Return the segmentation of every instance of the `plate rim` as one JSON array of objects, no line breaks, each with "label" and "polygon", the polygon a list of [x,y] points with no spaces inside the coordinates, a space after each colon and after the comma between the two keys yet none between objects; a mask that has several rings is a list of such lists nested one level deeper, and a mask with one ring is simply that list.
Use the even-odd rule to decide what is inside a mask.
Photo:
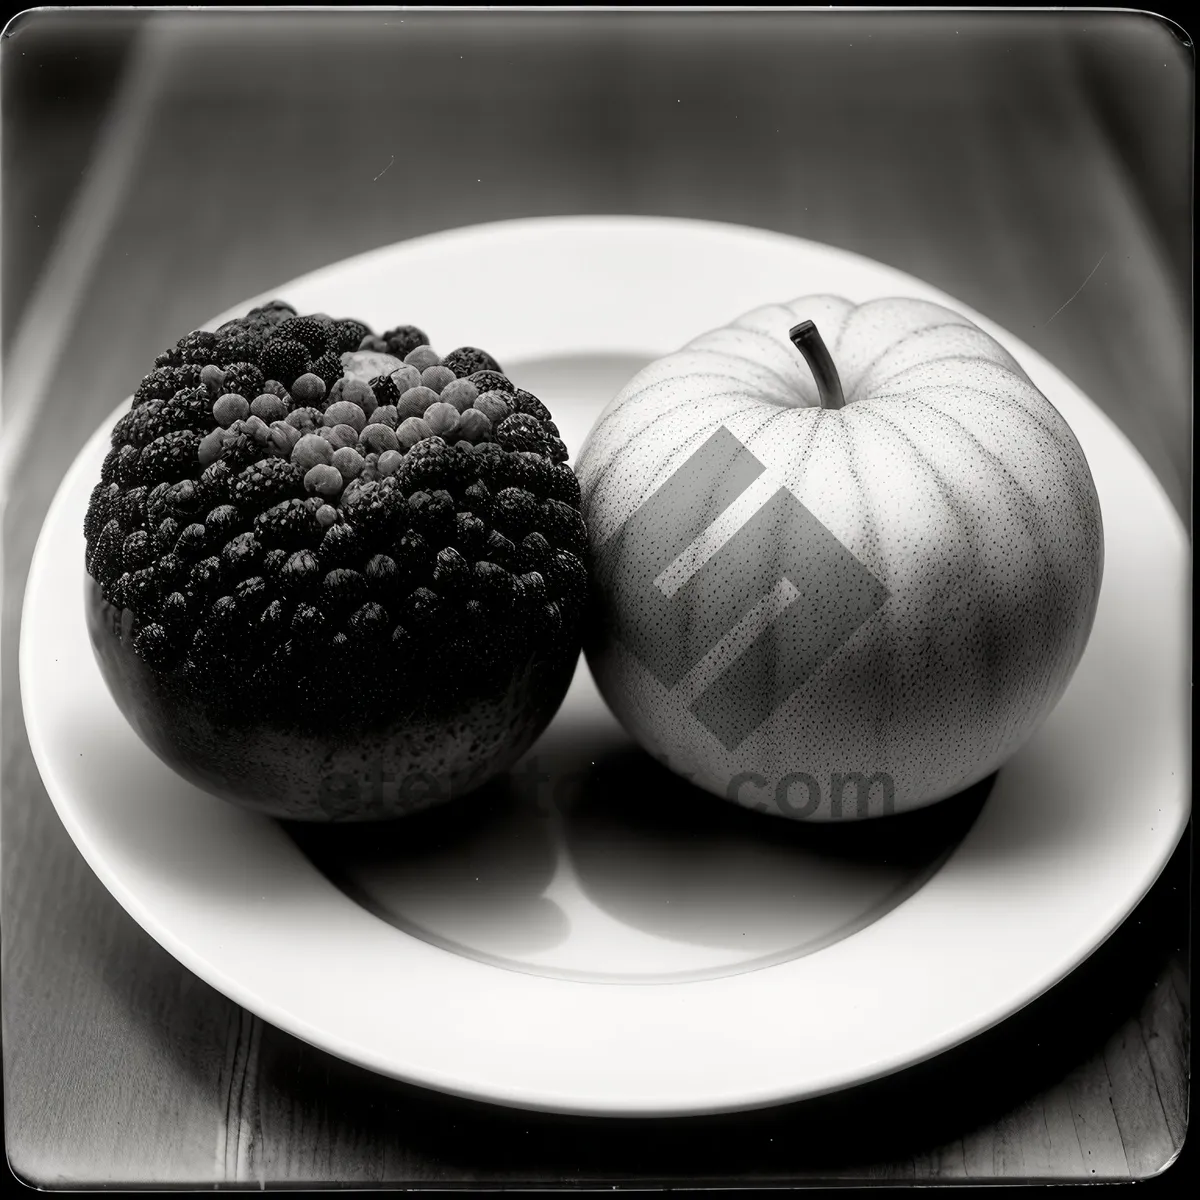
[{"label": "plate rim", "polygon": [[[873,1073],[856,1072],[850,1079],[820,1087],[739,1099],[733,1102],[699,1103],[680,1108],[590,1102],[543,1096],[540,1102],[514,1089],[508,1096],[464,1086],[453,1080],[404,1073],[361,1056],[350,1044],[336,1049],[337,1038],[326,1031],[304,1029],[286,1013],[263,1009],[265,1003],[171,934],[113,872],[88,835],[56,777],[52,755],[31,718],[30,668],[34,651],[27,636],[29,610],[52,549],[48,535],[91,464],[91,458],[129,401],[128,396],[89,438],[64,475],[46,515],[31,562],[22,605],[19,662],[22,707],[34,759],[55,808],[87,864],[126,911],[181,964],[260,1017],[311,1044],[376,1073],[475,1100],[526,1109],[614,1117],[696,1115],[759,1108],[836,1091],[894,1073],[954,1048],[1024,1008],[1068,975],[1110,937],[1154,884],[1187,825],[1188,804],[1182,805],[1165,853],[1149,872],[1141,872],[1143,884],[1102,936],[1061,961],[1053,976],[1036,982],[1024,991],[1018,1003],[1002,1003],[990,1022],[948,1032],[930,1041],[918,1056],[901,1051],[894,1061],[881,1059]],[[925,295],[946,294],[891,267],[851,251],[771,231],[705,220],[625,216],[573,216],[506,220],[440,231],[365,252],[316,269],[230,308],[205,324],[210,327],[274,296],[321,285],[323,278],[417,246],[430,250],[452,242],[490,236],[518,236],[529,227],[602,230],[675,227],[798,245],[822,255],[853,259],[874,270],[915,280]],[[1054,366],[1014,336],[1001,329],[1006,344],[1016,345],[1021,364],[1035,363],[1077,395],[1140,462],[1146,466],[1122,431]],[[944,301],[991,333],[1000,327],[947,295]],[[1152,471],[1149,476],[1182,534],[1182,523]],[[645,988],[641,984],[607,986]]]}]

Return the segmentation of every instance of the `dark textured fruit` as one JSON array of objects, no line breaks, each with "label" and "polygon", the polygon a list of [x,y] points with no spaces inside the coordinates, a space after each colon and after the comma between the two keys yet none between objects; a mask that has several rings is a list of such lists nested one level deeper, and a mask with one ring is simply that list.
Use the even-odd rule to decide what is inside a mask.
[{"label": "dark textured fruit", "polygon": [[407,627],[420,633],[433,634],[443,615],[444,601],[431,587],[421,586],[414,589],[401,605],[400,614]]},{"label": "dark textured fruit", "polygon": [[281,587],[286,593],[299,594],[316,585],[323,574],[321,564],[315,552],[306,548],[288,554],[279,569],[278,579]]},{"label": "dark textured fruit", "polygon": [[547,436],[538,419],[530,414],[515,412],[496,427],[494,436],[498,444],[506,450],[541,452],[547,447]]},{"label": "dark textured fruit", "polygon": [[[291,613],[283,599],[277,598],[272,600],[265,606],[256,623],[255,630],[265,649],[272,652],[285,637]],[[272,664],[272,659],[268,659],[268,664]]]},{"label": "dark textured fruit", "polygon": [[518,566],[518,557],[516,547],[513,541],[497,530],[493,529],[488,535],[485,545],[485,552],[488,559],[509,569]]},{"label": "dark textured fruit", "polygon": [[348,522],[365,538],[391,544],[406,530],[409,518],[406,497],[393,479],[386,478],[359,485],[344,506]]},{"label": "dark textured fruit", "polygon": [[114,517],[105,522],[96,537],[92,553],[93,563],[92,574],[104,584],[110,584],[117,579],[124,569],[122,561],[125,533],[119,520]]},{"label": "dark textured fruit", "polygon": [[261,333],[244,326],[236,325],[222,331],[213,351],[212,362],[223,368],[236,362],[256,362],[263,340]]},{"label": "dark textured fruit", "polygon": [[136,530],[125,538],[122,549],[122,565],[125,570],[134,571],[147,566],[157,557],[154,545],[149,534],[144,530]]},{"label": "dark textured fruit", "polygon": [[449,599],[460,595],[467,590],[471,579],[470,564],[454,546],[447,546],[436,554],[431,583],[438,594]]},{"label": "dark textured fruit", "polygon": [[191,588],[201,597],[214,597],[219,594],[228,573],[217,556],[209,555],[193,565],[188,577]]},{"label": "dark textured fruit", "polygon": [[375,554],[366,564],[365,575],[368,585],[374,594],[383,597],[389,596],[394,589],[399,579],[399,573],[395,560],[388,554]]},{"label": "dark textured fruit", "polygon": [[328,340],[326,329],[321,323],[310,317],[289,317],[277,325],[274,336],[300,342],[308,351],[310,358],[318,357],[326,352]]},{"label": "dark textured fruit", "polygon": [[324,530],[318,549],[320,560],[327,568],[355,565],[363,561],[364,547],[369,547],[371,539],[363,534],[358,527],[347,522],[338,524]]},{"label": "dark textured fruit", "polygon": [[429,344],[427,335],[418,327],[411,325],[403,325],[387,331],[382,335],[382,339],[386,345],[387,352],[403,360],[407,355],[420,346]]},{"label": "dark textured fruit", "polygon": [[221,552],[222,564],[236,575],[254,569],[261,563],[264,549],[253,532],[243,532],[229,539],[225,544]]},{"label": "dark textured fruit", "polygon": [[[557,431],[539,402],[523,397],[486,351],[462,345],[441,361],[421,328],[401,325],[376,338],[366,325],[271,303],[210,332],[194,331],[161,356],[139,385],[133,408],[118,421],[84,520],[93,644],[114,695],[156,751],[206,788],[271,814],[317,820],[396,816],[413,803],[329,795],[330,772],[359,778],[375,753],[394,774],[421,770],[454,793],[470,790],[522,754],[558,706],[574,667],[583,621],[579,561],[563,548],[578,543],[575,521],[549,504],[579,505],[572,472],[551,462]],[[409,364],[364,383],[372,368],[340,359],[364,343]],[[493,393],[496,424],[508,422],[504,444],[493,442],[493,418],[471,407],[484,389]],[[310,496],[304,478],[315,468],[337,478],[337,487]],[[429,401],[413,413],[398,411],[401,391]]]},{"label": "dark textured fruit", "polygon": [[489,559],[483,559],[474,563],[471,569],[471,584],[473,592],[485,605],[488,609],[494,609],[502,613],[510,607],[514,599],[516,588],[513,574],[503,566]]},{"label": "dark textured fruit", "polygon": [[197,490],[196,505],[201,508],[209,508],[225,502],[230,498],[233,483],[239,473],[224,457],[203,470],[196,482]]},{"label": "dark textured fruit", "polygon": [[180,639],[188,629],[190,621],[186,596],[181,592],[175,591],[168,594],[162,602],[159,612],[159,621],[162,626],[174,640]]},{"label": "dark textured fruit", "polygon": [[378,376],[369,381],[369,385],[378,405],[396,405],[401,394],[396,384],[390,376]]},{"label": "dark textured fruit", "polygon": [[335,323],[329,334],[329,351],[338,354],[357,351],[364,338],[371,335],[371,330],[364,323],[354,320],[343,320]]},{"label": "dark textured fruit", "polygon": [[550,422],[551,426],[545,431],[552,436],[558,436],[557,428],[552,427],[551,416],[549,411],[541,401],[530,393],[521,389],[515,389],[511,395],[510,402],[516,412],[526,414],[535,418],[540,422]]},{"label": "dark textured fruit", "polygon": [[566,612],[583,610],[587,605],[589,597],[588,572],[581,557],[566,550],[557,550],[542,565],[541,570],[550,592]]},{"label": "dark textured fruit", "polygon": [[165,671],[174,666],[179,656],[177,646],[162,625],[155,623],[150,623],[142,626],[134,637],[133,646],[136,653],[157,671]]},{"label": "dark textured fruit", "polygon": [[120,522],[123,528],[128,531],[144,527],[147,517],[148,488],[144,485],[139,485],[130,488],[115,499],[112,509],[113,514]]},{"label": "dark textured fruit", "polygon": [[296,549],[317,544],[321,533],[321,528],[312,509],[299,499],[291,499],[276,504],[257,516],[254,522],[255,532],[264,545],[271,548]]},{"label": "dark textured fruit", "polygon": [[123,487],[130,486],[138,481],[140,461],[142,457],[142,452],[133,446],[125,445],[116,454],[116,465],[113,471],[113,478]]},{"label": "dark textured fruit", "polygon": [[520,488],[511,487],[503,489],[495,496],[492,509],[493,520],[497,529],[515,542],[520,541],[536,525],[539,514],[538,500],[532,493]]},{"label": "dark textured fruit", "polygon": [[556,462],[550,480],[547,497],[560,500],[578,511],[582,510],[581,489],[578,478],[573,470],[563,462]]},{"label": "dark textured fruit", "polygon": [[196,454],[200,439],[192,430],[181,430],[158,437],[142,449],[138,463],[138,473],[143,480],[174,482],[188,477],[194,470],[197,460]]},{"label": "dark textured fruit", "polygon": [[156,548],[163,554],[173,550],[180,532],[179,522],[170,517],[165,517],[158,525],[156,535]]},{"label": "dark textured fruit", "polygon": [[211,405],[207,390],[202,386],[188,386],[178,390],[168,399],[151,419],[151,437],[187,429],[200,434],[206,433],[212,428]]},{"label": "dark textured fruit", "polygon": [[262,448],[250,433],[246,433],[242,422],[235,422],[221,439],[219,454],[225,468],[234,473],[255,462],[261,455]]},{"label": "dark textured fruit", "polygon": [[246,511],[256,511],[263,510],[284,500],[302,495],[304,473],[301,468],[289,461],[279,458],[264,458],[243,469],[234,479],[229,493],[232,501]]},{"label": "dark textured fruit", "polygon": [[120,493],[116,485],[98,482],[93,489],[85,518],[84,533],[87,541],[91,542],[98,537],[100,531],[108,520],[111,513],[114,500]]},{"label": "dark textured fruit", "polygon": [[328,620],[323,611],[315,604],[303,602],[297,606],[291,624],[291,636],[299,647],[316,649],[327,629]]},{"label": "dark textured fruit", "polygon": [[263,392],[266,376],[259,366],[248,361],[230,363],[225,369],[222,387],[224,392],[242,395],[248,402]]},{"label": "dark textured fruit", "polygon": [[471,374],[468,378],[476,387],[478,392],[481,396],[489,392],[500,392],[509,396],[517,390],[515,384],[505,375],[497,370],[487,369],[482,369]]},{"label": "dark textured fruit", "polygon": [[555,545],[579,555],[585,552],[587,545],[587,534],[580,512],[561,500],[549,499],[540,504],[536,522],[545,532],[546,537]]},{"label": "dark textured fruit", "polygon": [[493,497],[493,491],[482,475],[483,462],[479,466],[480,476],[464,489],[462,495],[463,511],[469,511],[481,518],[486,524],[490,516]]},{"label": "dark textured fruit", "polygon": [[456,512],[453,497],[446,491],[439,489],[432,492],[420,490],[413,492],[408,496],[407,517],[411,527],[429,543],[439,546],[448,544],[453,537],[456,527]]},{"label": "dark textured fruit", "polygon": [[161,411],[164,403],[160,400],[153,400],[130,410],[114,426],[112,437],[115,444],[127,444],[140,448],[149,443],[157,434],[155,419]]},{"label": "dark textured fruit", "polygon": [[480,478],[490,489],[499,490],[508,487],[520,487],[541,498],[548,496],[557,488],[554,477],[555,467],[543,454],[522,451],[509,453],[488,454],[481,457],[479,465]]},{"label": "dark textured fruit", "polygon": [[165,594],[186,583],[187,567],[173,552],[166,552],[161,554],[157,561],[154,565],[161,590]]},{"label": "dark textured fruit", "polygon": [[208,537],[206,528],[202,522],[193,522],[185,527],[180,533],[174,549],[175,554],[182,562],[192,562],[202,556],[208,543]]},{"label": "dark textured fruit", "polygon": [[361,646],[368,646],[381,642],[386,635],[390,634],[390,626],[388,612],[382,605],[376,602],[367,602],[356,609],[350,617],[346,624],[347,633],[351,640]]},{"label": "dark textured fruit", "polygon": [[144,376],[134,394],[133,403],[135,407],[154,399],[167,400],[182,388],[199,385],[201,366],[193,364],[180,366],[157,367]]},{"label": "dark textured fruit", "polygon": [[314,359],[308,364],[307,371],[317,376],[325,383],[327,391],[333,387],[335,383],[343,377],[343,368],[339,356],[332,352],[328,352]]},{"label": "dark textured fruit", "polygon": [[243,528],[243,516],[235,505],[229,504],[222,504],[209,511],[204,519],[209,545],[215,550],[224,545],[227,540]]},{"label": "dark textured fruit", "polygon": [[307,371],[310,355],[303,343],[289,338],[272,338],[263,347],[259,356],[259,363],[265,378],[274,379],[289,387],[301,375]]},{"label": "dark textured fruit", "polygon": [[442,365],[450,369],[459,378],[471,376],[478,372],[487,371],[503,374],[500,364],[487,352],[472,346],[464,346],[451,351],[442,360]]},{"label": "dark textured fruit", "polygon": [[271,597],[271,590],[266,580],[260,575],[248,575],[239,581],[234,589],[233,595],[247,627],[245,631],[249,633],[254,621],[266,605]]},{"label": "dark textured fruit", "polygon": [[214,332],[198,330],[187,335],[178,342],[176,348],[179,353],[180,363],[202,366],[215,361],[214,353],[218,338]]},{"label": "dark textured fruit", "polygon": [[522,538],[519,548],[522,566],[526,570],[539,570],[551,557],[554,551],[552,545],[540,531],[535,530]]},{"label": "dark textured fruit", "polygon": [[359,571],[349,568],[334,568],[325,575],[320,592],[321,607],[328,615],[336,619],[344,616],[357,607],[367,599],[368,585],[365,576]]},{"label": "dark textured fruit", "polygon": [[484,553],[488,529],[487,525],[483,519],[469,510],[456,513],[456,526],[453,544],[468,561],[473,561]]}]

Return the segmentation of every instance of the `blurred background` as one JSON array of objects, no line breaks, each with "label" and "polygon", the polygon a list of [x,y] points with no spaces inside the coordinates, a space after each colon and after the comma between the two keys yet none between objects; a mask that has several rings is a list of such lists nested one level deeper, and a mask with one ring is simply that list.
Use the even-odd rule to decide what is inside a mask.
[{"label": "blurred background", "polygon": [[[1124,426],[1183,510],[1188,474],[1193,67],[1190,45],[1169,21],[1131,12],[646,12],[436,11],[160,12],[29,11],[7,28],[3,50],[3,351],[18,393],[6,389],[9,418],[27,396],[31,355],[35,387],[77,390],[87,380],[97,420],[131,389],[161,346],[239,299],[351,254],[438,229],[510,217],[570,213],[646,213],[714,219],[769,228],[857,251],[920,276],[989,316],[1048,356]],[[86,367],[48,378],[44,347],[64,341],[93,356]]]},{"label": "blurred background", "polygon": [[[7,26],[0,52],[2,250],[0,496],[3,500],[3,861],[5,1056],[10,1161],[47,1161],[81,1179],[245,1178],[263,1130],[242,1125],[230,1098],[213,1168],[209,1116],[250,1079],[246,1110],[299,1112],[293,1132],[296,1179],[391,1178],[359,1141],[362,1106],[342,1115],[327,1094],[343,1067],[249,1020],[152,945],[93,878],[51,810],[32,762],[15,693],[20,597],[37,532],[62,474],[91,432],[136,385],[160,349],[237,302],[349,255],[441,229],[514,217],[588,213],[668,215],[758,226],[858,252],[922,278],[997,322],[1064,370],[1132,440],[1188,523],[1191,489],[1193,50],[1176,25],[1133,11],[732,11],[45,10],[26,11]],[[1077,1068],[1070,1101],[1089,1120],[1115,1174],[1154,1173],[1181,1144],[1187,1118],[1186,840],[1154,892],[1077,982],[1060,985],[1036,1081],[1027,1077],[1028,1044],[1045,1037],[1046,1015],[1004,1025],[983,1069],[968,1057],[948,1089],[939,1133],[917,1115],[887,1145],[854,1135],[829,1153],[896,1158],[891,1173],[1071,1174],[1042,1113],[1060,1110],[1028,1096]],[[432,1101],[399,1102],[377,1082],[352,1074],[338,1095],[365,1091],[384,1147]],[[519,1114],[505,1143],[490,1112],[451,1148],[436,1142],[427,1171],[493,1130],[480,1145],[534,1145]],[[979,1126],[956,1159],[912,1148],[969,1125]],[[765,1135],[728,1144],[739,1163],[785,1152]],[[300,1162],[329,1127],[344,1139],[335,1161]],[[980,1069],[1006,1084],[979,1088]],[[910,1104],[888,1100],[889,1120]],[[536,1144],[553,1155],[558,1133]]]}]

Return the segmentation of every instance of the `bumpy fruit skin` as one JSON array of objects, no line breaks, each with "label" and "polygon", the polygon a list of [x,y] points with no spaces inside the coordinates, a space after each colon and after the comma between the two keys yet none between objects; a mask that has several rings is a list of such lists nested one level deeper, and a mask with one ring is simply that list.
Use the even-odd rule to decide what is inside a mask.
[{"label": "bumpy fruit skin", "polygon": [[[521,448],[501,443],[490,418],[478,411],[450,441],[435,435],[398,443],[391,426],[377,421],[356,428],[377,410],[366,382],[336,379],[340,408],[327,415],[325,397],[313,408],[309,384],[278,383],[299,365],[300,351],[335,353],[369,327],[349,319],[330,323],[275,304],[224,325],[214,338],[191,333],[147,376],[133,410],[117,424],[102,478],[93,491],[85,524],[88,628],[101,671],[118,705],[146,744],[182,775],[224,799],[273,817],[309,821],[387,820],[469,792],[518,760],[559,708],[576,667],[589,600],[586,540],[574,471],[545,452],[552,430],[522,426]],[[289,419],[269,425],[252,412],[223,428],[212,414],[215,398],[199,385],[201,370],[219,391],[222,371],[259,387],[269,377]],[[414,327],[398,327],[400,341],[424,335]]]},{"label": "bumpy fruit skin", "polygon": [[[755,310],[644,368],[610,403],[589,434],[577,464],[599,598],[585,649],[598,688],[632,736],[699,786],[744,806],[799,820],[840,820],[916,809],[955,795],[999,769],[1034,733],[1066,689],[1090,636],[1103,575],[1104,541],[1098,497],[1084,452],[1066,422],[1006,350],[964,316],[925,301],[893,297],[857,305],[835,296],[812,296]],[[726,529],[722,547],[695,570],[673,576],[670,599],[654,583],[765,469],[758,509]],[[825,404],[789,332],[807,320],[816,325],[840,379],[845,405]],[[772,593],[783,601],[765,629],[704,658]]]},{"label": "bumpy fruit skin", "polygon": [[[195,785],[238,805],[283,820],[352,822],[393,819],[465,794],[512,766],[543,731],[561,704],[574,672],[579,647],[566,640],[528,651],[488,692],[480,689],[433,699],[413,688],[410,696],[391,694],[380,700],[380,718],[365,728],[348,727],[340,718],[337,693],[312,696],[314,723],[299,725],[256,717],[233,721],[216,716],[179,674],[156,670],[134,650],[132,614],[109,603],[96,581],[89,579],[87,607],[91,640],[106,683],[124,714],[144,742],[161,758]],[[379,663],[356,663],[343,669],[375,671]]]}]

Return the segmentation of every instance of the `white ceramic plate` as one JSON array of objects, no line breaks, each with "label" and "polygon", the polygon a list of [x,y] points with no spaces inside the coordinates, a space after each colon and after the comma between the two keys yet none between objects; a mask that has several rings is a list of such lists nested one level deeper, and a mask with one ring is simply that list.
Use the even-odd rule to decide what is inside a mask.
[{"label": "white ceramic plate", "polygon": [[889,294],[925,297],[960,309],[1008,347],[1069,422],[1089,458],[1101,498],[1107,543],[1105,579],[1090,644],[1070,688],[1049,720],[987,790],[892,822],[819,830],[692,797],[632,746],[600,701],[582,664],[563,709],[512,784],[383,830],[286,828],[213,799],[185,784],[143,747],[112,703],[93,660],[83,619],[83,515],[116,415],[95,434],[64,479],[37,544],[24,607],[20,666],[28,735],[50,797],[85,859],[126,910],[190,970],[265,1020],[360,1066],[421,1085],[513,1106],[585,1114],[676,1115],[747,1108],[829,1092],[894,1071],[966,1040],[1038,997],[1088,955],[1138,903],[1168,859],[1187,821],[1187,536],[1149,469],[1107,419],[1056,370],[1002,329],[919,281],[847,252],[764,232],[700,222],[634,218],[570,218],[499,223],[422,238],[349,260],[275,290],[301,310],[360,316],[380,327],[416,320],[443,350],[464,342],[484,346],[552,408],[574,455],[601,405],[646,360],[761,303],[828,290],[860,301]]}]

